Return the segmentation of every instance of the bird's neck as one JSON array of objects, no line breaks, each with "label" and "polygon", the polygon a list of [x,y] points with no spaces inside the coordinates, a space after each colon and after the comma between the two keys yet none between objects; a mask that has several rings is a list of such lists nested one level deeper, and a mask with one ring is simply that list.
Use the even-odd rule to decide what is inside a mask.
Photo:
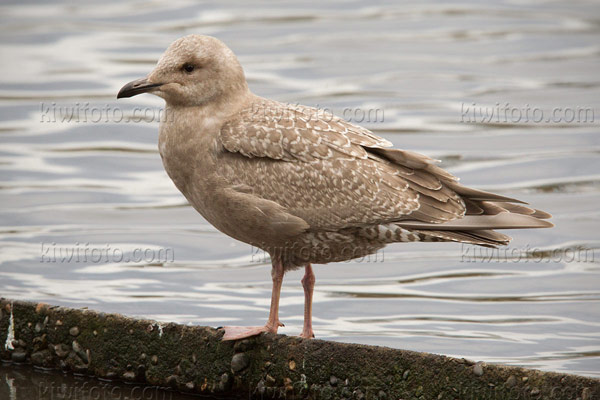
[{"label": "bird's neck", "polygon": [[238,87],[230,91],[226,94],[220,94],[201,103],[190,106],[179,104],[172,104],[167,101],[166,108],[167,116],[170,112],[173,116],[182,115],[188,115],[192,113],[196,116],[196,120],[200,119],[209,118],[213,120],[221,120],[224,122],[232,115],[243,109],[252,97],[257,97],[249,91],[248,87],[244,85],[243,87]]},{"label": "bird's neck", "polygon": [[230,96],[225,96],[200,105],[186,107],[167,103],[165,111],[166,118],[161,121],[159,137],[159,150],[166,170],[179,189],[185,194],[191,177],[188,172],[194,168],[178,168],[182,165],[196,166],[198,170],[205,171],[211,170],[211,163],[215,162],[216,154],[221,150],[218,138],[221,127],[236,113],[246,106],[255,96],[247,89]]}]

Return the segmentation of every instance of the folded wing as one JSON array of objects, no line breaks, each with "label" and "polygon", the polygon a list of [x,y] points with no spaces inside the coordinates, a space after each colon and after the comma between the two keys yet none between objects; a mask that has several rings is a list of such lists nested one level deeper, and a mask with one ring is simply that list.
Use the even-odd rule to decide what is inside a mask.
[{"label": "folded wing", "polygon": [[233,116],[221,129],[220,138],[228,165],[237,168],[225,168],[222,172],[231,182],[252,188],[253,195],[276,202],[285,208],[289,213],[306,221],[312,230],[334,231],[351,227],[366,228],[391,223],[420,235],[439,239],[486,245],[507,244],[510,238],[492,229],[503,229],[551,227],[551,223],[542,220],[551,217],[546,213],[526,206],[519,200],[466,187],[458,183],[457,178],[436,165],[436,161],[418,153],[390,148],[392,144],[367,130],[318,109],[284,104],[259,98],[252,106]]}]

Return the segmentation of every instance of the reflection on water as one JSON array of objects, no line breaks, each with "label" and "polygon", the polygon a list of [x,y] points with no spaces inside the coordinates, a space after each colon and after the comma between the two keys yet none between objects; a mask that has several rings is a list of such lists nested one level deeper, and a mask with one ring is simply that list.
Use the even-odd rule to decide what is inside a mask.
[{"label": "reflection on water", "polygon": [[155,387],[104,381],[67,374],[52,373],[33,369],[26,366],[6,366],[0,365],[0,398],[7,400],[54,400],[58,399],[81,400],[92,400],[96,399],[111,400],[185,400],[199,399],[198,396],[185,395],[180,393]]},{"label": "reflection on water", "polygon": [[[316,267],[315,330],[319,338],[382,345],[600,377],[600,238],[597,227],[600,222],[600,83],[597,72],[600,59],[598,5],[593,2],[440,2],[394,5],[377,2],[258,3],[173,1],[166,3],[110,0],[55,4],[4,3],[1,7],[0,82],[0,292],[3,296],[195,324],[259,324],[268,313],[270,287],[269,262],[258,252],[219,233],[191,209],[166,176],[155,147],[160,100],[147,95],[117,102],[114,96],[123,83],[148,73],[169,42],[187,33],[213,34],[228,43],[242,60],[252,91],[267,97],[332,109],[370,128],[399,147],[420,151],[440,160],[466,184],[519,197],[554,215],[555,229],[516,232],[508,253],[492,255],[455,244],[396,244],[371,259]],[[512,109],[538,108],[547,116],[561,107],[563,120],[555,122],[465,120],[465,107],[505,107]],[[286,276],[281,304],[282,334],[297,334],[301,331],[303,296],[299,271]],[[595,120],[567,122],[564,109],[594,109]],[[369,120],[355,110],[383,110],[383,120]],[[73,258],[73,250],[88,248],[88,258]],[[159,257],[164,249],[173,251],[173,261]],[[135,122],[136,107],[150,113]],[[6,381],[19,382],[18,371],[6,376]],[[137,248],[149,257],[133,257]],[[108,255],[95,260],[93,251]]]}]

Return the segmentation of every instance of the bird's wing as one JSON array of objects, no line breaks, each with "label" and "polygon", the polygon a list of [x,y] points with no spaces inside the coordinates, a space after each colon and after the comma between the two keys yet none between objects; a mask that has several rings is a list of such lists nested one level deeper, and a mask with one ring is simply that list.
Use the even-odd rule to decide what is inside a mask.
[{"label": "bird's wing", "polygon": [[352,124],[340,118],[319,109],[303,106],[291,105],[264,99],[260,99],[234,116],[221,128],[220,139],[225,149],[231,152],[238,152],[248,157],[265,157],[278,160],[310,162],[319,159],[331,159],[337,156],[366,159],[368,155],[364,147],[384,148],[393,146],[390,142],[373,134],[369,130]]},{"label": "bird's wing", "polygon": [[316,109],[302,106],[293,106],[263,99],[232,117],[221,129],[220,138],[227,161],[220,164],[224,175],[228,181],[251,188],[252,194],[260,198],[273,201],[285,208],[289,213],[306,221],[312,229],[333,230],[349,227],[361,227],[393,223],[413,230],[426,230],[441,237],[470,235],[504,244],[507,238],[490,230],[496,228],[532,228],[553,226],[548,222],[539,219],[549,218],[549,214],[514,203],[524,203],[518,200],[466,187],[458,183],[458,179],[436,165],[436,161],[419,153],[398,149],[390,149],[391,143],[362,128]]},{"label": "bird's wing", "polygon": [[251,187],[254,195],[280,204],[292,214],[306,220],[313,229],[334,230],[351,226],[364,226],[407,219],[429,223],[440,223],[462,217],[465,212],[465,205],[459,196],[440,179],[455,180],[451,175],[435,166],[433,160],[419,154],[395,149],[394,160],[372,151],[384,151],[392,144],[367,130],[313,108],[286,105],[268,100],[261,100],[231,118],[221,129],[220,138],[227,160],[219,164],[230,182]]}]

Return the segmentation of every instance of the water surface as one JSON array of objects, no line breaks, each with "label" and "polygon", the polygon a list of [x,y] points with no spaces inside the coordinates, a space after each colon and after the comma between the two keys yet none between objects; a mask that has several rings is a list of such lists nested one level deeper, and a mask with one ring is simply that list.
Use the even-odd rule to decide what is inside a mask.
[{"label": "water surface", "polygon": [[58,399],[65,400],[92,400],[96,399],[111,400],[190,400],[201,398],[197,396],[187,395],[162,388],[105,381],[67,374],[62,374],[51,371],[34,370],[26,366],[5,366],[0,364],[0,398],[7,400],[54,400]]}]

